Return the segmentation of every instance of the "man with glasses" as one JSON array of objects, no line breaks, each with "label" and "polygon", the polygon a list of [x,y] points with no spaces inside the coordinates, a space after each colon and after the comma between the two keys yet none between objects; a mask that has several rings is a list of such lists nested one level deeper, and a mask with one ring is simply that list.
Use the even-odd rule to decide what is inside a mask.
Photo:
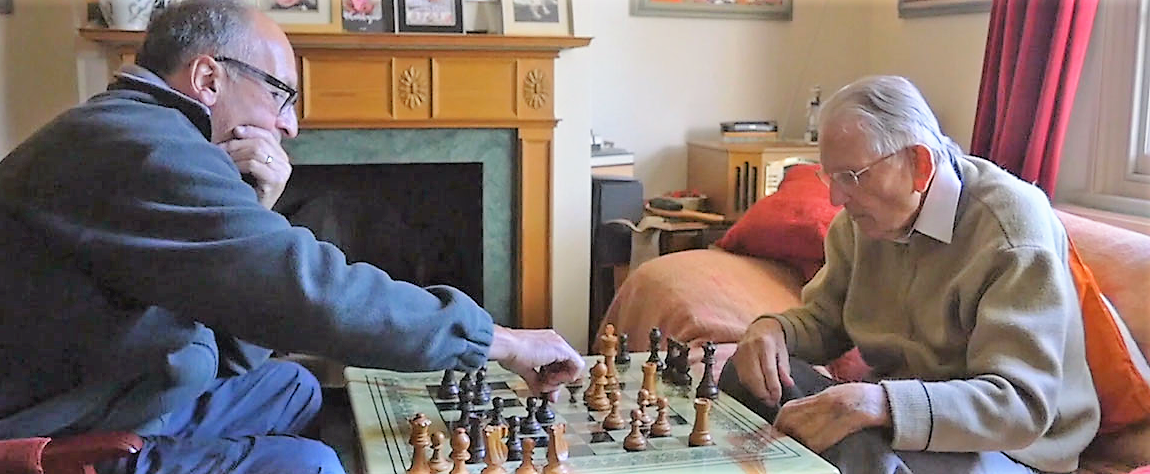
[{"label": "man with glasses", "polygon": [[268,359],[267,347],[327,356],[353,365],[404,370],[473,370],[493,359],[523,377],[534,391],[552,391],[582,373],[583,359],[553,330],[513,330],[494,325],[489,314],[461,291],[443,286],[423,288],[390,279],[384,271],[364,263],[349,264],[343,252],[270,210],[282,192],[292,168],[279,140],[297,135],[295,105],[298,85],[294,54],[285,34],[266,16],[234,0],[186,0],[165,10],[150,26],[134,66],[123,68],[107,91],[60,115],[0,161],[0,291],[0,439],[63,435],[102,430],[131,430],[145,437],[140,454],[99,468],[99,472],[215,472],[339,473],[344,471],[331,448],[299,436],[320,408],[320,392],[317,379],[296,363]]},{"label": "man with glasses", "polygon": [[[1086,362],[1078,297],[1067,263],[1068,236],[1042,191],[1012,176],[989,161],[965,155],[940,130],[936,118],[917,89],[901,76],[866,77],[841,89],[824,104],[819,126],[821,178],[829,187],[831,203],[845,208],[832,222],[825,243],[826,264],[802,290],[802,306],[756,319],[748,328],[719,380],[723,389],[838,466],[844,472],[1073,472],[1080,453],[1093,438],[1099,425],[1099,405]],[[815,371],[810,364],[824,364],[856,346],[872,371],[867,380],[839,384]]]}]

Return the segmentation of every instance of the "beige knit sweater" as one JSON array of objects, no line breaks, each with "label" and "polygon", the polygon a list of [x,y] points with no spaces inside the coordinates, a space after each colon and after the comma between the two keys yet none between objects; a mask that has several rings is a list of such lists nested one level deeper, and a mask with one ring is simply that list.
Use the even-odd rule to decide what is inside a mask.
[{"label": "beige knit sweater", "polygon": [[870,239],[859,232],[844,211],[833,220],[825,243],[826,265],[802,291],[803,306],[775,316],[782,324],[790,353],[813,363],[825,363],[856,344],[888,395],[893,427],[893,450],[952,452],[1002,451],[1013,459],[1043,471],[1070,472],[1077,468],[1079,454],[1097,433],[1100,409],[1085,359],[1082,322],[1076,291],[1067,263],[1067,236],[1044,194],[987,161],[971,157],[959,157],[962,185],[952,242],[947,244],[916,232],[906,244]]}]

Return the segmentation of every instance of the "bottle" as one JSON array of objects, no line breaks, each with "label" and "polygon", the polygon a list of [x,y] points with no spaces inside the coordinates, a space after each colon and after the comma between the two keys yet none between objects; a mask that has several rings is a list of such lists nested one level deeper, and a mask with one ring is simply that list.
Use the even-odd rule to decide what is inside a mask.
[{"label": "bottle", "polygon": [[820,86],[816,85],[812,89],[812,97],[807,105],[808,121],[806,132],[804,134],[804,140],[809,144],[818,144],[818,120],[821,104],[821,90]]}]

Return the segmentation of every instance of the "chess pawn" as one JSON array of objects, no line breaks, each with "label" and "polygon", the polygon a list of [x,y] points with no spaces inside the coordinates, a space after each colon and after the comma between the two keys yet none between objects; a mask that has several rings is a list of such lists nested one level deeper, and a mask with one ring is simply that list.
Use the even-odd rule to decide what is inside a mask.
[{"label": "chess pawn", "polygon": [[611,411],[604,419],[602,423],[603,430],[616,430],[624,428],[626,425],[626,420],[624,420],[620,413],[620,392],[610,392],[611,406]]},{"label": "chess pawn", "polygon": [[649,356],[646,362],[655,363],[657,372],[662,372],[665,367],[663,360],[659,358],[658,351],[662,338],[662,334],[658,327],[655,327],[651,329],[649,336]]},{"label": "chess pawn", "polygon": [[459,388],[454,379],[454,371],[451,369],[446,369],[437,393],[437,398],[442,399],[448,399],[455,398],[459,393]]},{"label": "chess pawn", "polygon": [[570,395],[569,398],[569,403],[574,404],[578,403],[578,398],[577,400],[576,394],[582,387],[581,379],[577,379],[574,381],[566,385]]},{"label": "chess pawn", "polygon": [[409,474],[430,474],[431,468],[427,455],[427,449],[432,444],[428,435],[428,428],[432,422],[422,413],[418,413],[410,420],[411,432],[409,443],[413,446],[412,465],[406,472]]},{"label": "chess pawn", "polygon": [[486,456],[487,447],[484,427],[486,425],[482,416],[471,416],[470,422],[469,438],[471,442],[469,449],[470,456],[469,463],[480,463]]},{"label": "chess pawn", "polygon": [[651,362],[645,362],[642,367],[643,375],[642,389],[647,390],[648,397],[647,400],[648,405],[654,404],[657,398],[656,391],[657,382],[656,378],[657,374],[657,366]]},{"label": "chess pawn", "polygon": [[646,389],[640,389],[636,399],[639,405],[639,410],[641,414],[640,419],[643,423],[644,428],[650,427],[653,421],[646,412],[647,407],[650,405],[649,400],[650,396]]},{"label": "chess pawn", "polygon": [[657,402],[658,410],[658,414],[655,421],[650,429],[650,435],[653,437],[660,437],[669,436],[671,433],[672,427],[669,420],[669,403],[667,397],[659,397]]},{"label": "chess pawn", "polygon": [[473,388],[473,400],[475,404],[482,405],[489,403],[491,398],[491,390],[490,386],[486,381],[486,367],[481,367],[476,371],[475,384]]},{"label": "chess pawn", "polygon": [[526,400],[526,416],[521,420],[520,433],[526,435],[533,435],[539,433],[541,428],[536,418],[538,398],[532,397],[528,397]]},{"label": "chess pawn", "polygon": [[624,440],[624,449],[631,452],[638,451],[642,451],[647,449],[647,441],[640,430],[643,424],[641,417],[641,412],[638,408],[631,411],[631,430]]},{"label": "chess pawn", "polygon": [[619,350],[614,360],[616,365],[628,366],[631,362],[631,357],[628,345],[628,336],[625,332],[618,335],[619,341]]},{"label": "chess pawn", "polygon": [[472,407],[471,389],[461,386],[461,390],[458,395],[459,399],[457,408],[460,412],[460,415],[455,425],[458,428],[470,428],[470,415]]},{"label": "chess pawn", "polygon": [[594,367],[592,371],[594,383],[594,391],[587,405],[589,410],[596,411],[605,411],[610,409],[610,402],[607,396],[606,386],[607,382],[605,374],[606,368],[606,364],[600,363]]},{"label": "chess pawn", "polygon": [[451,444],[452,448],[451,457],[453,461],[453,468],[449,474],[468,474],[468,470],[466,464],[470,459],[470,455],[469,451],[470,441],[465,428],[456,428],[455,433],[452,437]]},{"label": "chess pawn", "polygon": [[436,431],[431,437],[432,455],[429,464],[433,472],[442,473],[451,469],[452,463],[444,453],[445,436],[442,432]]},{"label": "chess pawn", "polygon": [[510,461],[518,461],[522,459],[522,452],[523,448],[520,439],[518,435],[520,420],[519,416],[507,416],[508,435],[506,444],[508,449],[508,455],[507,459]]},{"label": "chess pawn", "polygon": [[522,461],[519,467],[515,470],[514,474],[539,474],[533,463],[533,453],[535,446],[535,440],[532,438],[524,438],[522,441],[523,452]]},{"label": "chess pawn", "polygon": [[547,463],[544,467],[543,474],[569,474],[569,469],[566,463],[569,455],[569,447],[565,437],[566,425],[562,423],[550,425],[547,429],[549,436],[549,444],[547,452]]},{"label": "chess pawn", "polygon": [[540,398],[541,404],[535,413],[535,417],[537,421],[543,424],[549,424],[555,421],[556,416],[550,405],[550,393],[544,392]]},{"label": "chess pawn", "polygon": [[486,439],[487,448],[485,458],[486,466],[481,472],[481,474],[507,474],[507,471],[501,466],[507,460],[508,448],[504,443],[503,439],[507,432],[507,427],[500,425],[487,425],[484,429],[484,435]]},{"label": "chess pawn", "polygon": [[496,397],[491,400],[493,408],[489,412],[489,424],[494,425],[507,425],[502,415],[503,405],[503,401],[501,397]]},{"label": "chess pawn", "polygon": [[693,447],[700,446],[705,446],[714,444],[711,436],[709,432],[709,424],[708,420],[711,404],[711,400],[704,398],[695,398],[694,405],[696,414],[693,428],[689,436],[689,445]]}]

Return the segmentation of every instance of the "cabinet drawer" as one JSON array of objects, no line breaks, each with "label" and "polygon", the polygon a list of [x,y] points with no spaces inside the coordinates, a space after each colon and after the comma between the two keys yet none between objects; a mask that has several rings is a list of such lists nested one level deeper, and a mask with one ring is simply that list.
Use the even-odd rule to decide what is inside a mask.
[{"label": "cabinet drawer", "polygon": [[392,59],[384,56],[347,57],[304,56],[301,61],[302,73],[302,120],[306,122],[345,121],[376,121],[393,119],[391,93]]}]

